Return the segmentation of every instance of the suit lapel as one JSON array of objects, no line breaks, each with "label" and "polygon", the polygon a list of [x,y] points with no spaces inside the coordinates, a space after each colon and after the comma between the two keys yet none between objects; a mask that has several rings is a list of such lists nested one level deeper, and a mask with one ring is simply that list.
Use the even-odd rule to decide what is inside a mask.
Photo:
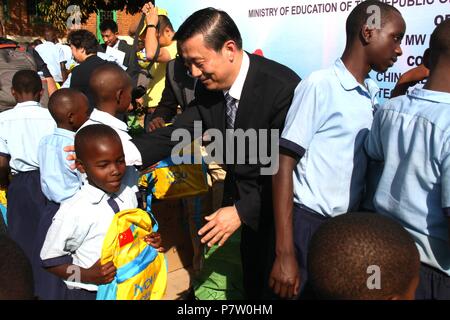
[{"label": "suit lapel", "polygon": [[240,99],[235,121],[235,128],[249,129],[250,125],[250,119],[256,115],[257,110],[260,103],[261,94],[258,94],[259,90],[259,82],[257,78],[258,72],[258,66],[252,54],[248,54],[250,59],[250,63],[248,72],[244,84]]}]

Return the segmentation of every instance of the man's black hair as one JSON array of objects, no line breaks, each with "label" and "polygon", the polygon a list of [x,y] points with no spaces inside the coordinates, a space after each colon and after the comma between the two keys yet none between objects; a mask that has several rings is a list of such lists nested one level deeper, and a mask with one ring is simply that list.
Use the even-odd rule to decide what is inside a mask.
[{"label": "man's black hair", "polygon": [[108,31],[106,30],[111,30],[112,33],[117,33],[118,31],[118,26],[116,22],[114,20],[110,19],[105,19],[107,20],[103,20],[99,27],[100,31],[103,32]]},{"label": "man's black hair", "polygon": [[239,30],[234,22],[226,12],[210,7],[195,12],[185,20],[176,33],[174,39],[178,41],[180,44],[192,37],[198,34],[202,34],[206,45],[217,52],[219,52],[226,41],[233,40],[239,49],[242,49],[242,39]]}]

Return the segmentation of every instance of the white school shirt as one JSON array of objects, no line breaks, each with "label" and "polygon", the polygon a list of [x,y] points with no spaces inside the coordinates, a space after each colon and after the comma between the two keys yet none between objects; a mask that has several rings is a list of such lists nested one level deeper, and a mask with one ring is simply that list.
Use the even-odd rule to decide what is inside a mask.
[{"label": "white school shirt", "polygon": [[[50,267],[68,263],[85,268],[90,268],[96,261],[100,259],[104,239],[113,219],[115,213],[112,207],[106,202],[112,196],[86,182],[77,193],[71,198],[63,202],[54,217],[51,225],[47,233],[40,255],[44,267]],[[117,195],[113,195],[113,197],[119,207],[120,211],[130,209],[137,208],[137,201],[135,192],[123,184]],[[68,286],[85,289],[91,291],[97,291],[97,285],[68,281],[64,281]]]},{"label": "white school shirt", "polygon": [[19,103],[12,109],[0,113],[0,155],[5,156],[10,156],[10,165],[12,174],[36,170],[39,168],[38,157],[38,148],[40,140],[44,137],[53,133],[56,126],[55,122],[47,109],[42,107],[39,102],[31,101]]},{"label": "white school shirt", "polygon": [[63,80],[62,76],[60,63],[65,61],[65,55],[63,49],[59,46],[52,42],[48,41],[44,41],[42,44],[38,45],[35,49],[39,54],[43,60],[46,64],[52,76],[56,82],[62,82]]}]

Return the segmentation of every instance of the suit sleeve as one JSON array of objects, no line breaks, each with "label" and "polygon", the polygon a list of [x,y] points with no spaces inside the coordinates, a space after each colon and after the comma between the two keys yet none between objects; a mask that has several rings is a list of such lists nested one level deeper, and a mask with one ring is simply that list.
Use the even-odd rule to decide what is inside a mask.
[{"label": "suit sleeve", "polygon": [[[239,194],[239,200],[234,203],[242,222],[254,230],[258,229],[259,222],[262,203],[265,202],[262,195],[262,187],[259,180],[264,179],[270,179],[270,176],[262,176],[261,171],[262,165],[252,166],[247,165],[244,170],[250,170],[252,171],[240,174],[239,166],[236,167],[235,179]],[[294,90],[299,80],[292,81],[281,90],[276,96],[272,105],[273,113],[269,124],[271,129],[277,129],[281,130],[284,124],[285,118],[292,101]],[[271,141],[267,144],[270,145]]]},{"label": "suit sleeve", "polygon": [[169,64],[167,64],[165,81],[165,85],[160,102],[155,110],[152,115],[152,119],[159,117],[163,118],[165,122],[170,122],[177,112],[178,102],[175,95],[169,76],[168,68]]},{"label": "suit sleeve", "polygon": [[196,130],[194,133],[194,121],[202,121],[197,107],[195,106],[189,108],[177,118],[173,125],[164,128],[160,128],[150,133],[145,133],[130,140],[135,144],[142,156],[142,170],[171,155],[173,147],[178,146],[182,147],[188,145],[196,138],[200,137],[202,134],[202,130]]}]

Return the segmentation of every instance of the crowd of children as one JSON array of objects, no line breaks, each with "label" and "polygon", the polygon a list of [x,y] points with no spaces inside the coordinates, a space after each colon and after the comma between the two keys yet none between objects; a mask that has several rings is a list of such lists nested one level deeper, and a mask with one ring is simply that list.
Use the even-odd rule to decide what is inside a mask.
[{"label": "crowd of children", "polygon": [[[383,2],[369,0],[355,7],[347,21],[347,44],[342,56],[330,69],[314,72],[296,87],[280,141],[280,170],[273,176],[274,256],[265,285],[282,298],[358,299],[450,299],[450,166],[450,87],[450,19],[444,20],[432,33],[426,61],[428,80],[424,87],[394,98],[379,106],[376,100],[377,86],[368,76],[371,69],[384,73],[402,53],[400,45],[407,24],[397,9]],[[103,242],[115,214],[124,210],[142,207],[138,186],[139,172],[143,163],[141,152],[133,142],[126,123],[118,118],[132,109],[133,82],[129,74],[114,62],[102,62],[85,80],[91,101],[80,91],[74,88],[59,89],[50,96],[47,109],[40,104],[43,91],[41,78],[35,70],[20,70],[13,76],[11,92],[17,103],[14,108],[0,113],[0,187],[7,187],[7,236],[0,234],[0,299],[64,299],[75,300],[96,299],[98,285],[110,283],[116,277],[117,267],[111,262],[102,265],[100,261]],[[381,30],[367,26],[367,5],[379,5],[382,18]],[[158,233],[151,233],[143,239],[150,246],[161,252],[163,240]],[[377,181],[367,180],[367,162],[378,162],[381,168]],[[359,212],[365,192],[366,202],[374,212]],[[146,20],[157,23],[157,8],[143,7],[154,13]],[[173,29],[167,42],[172,45]],[[262,274],[268,270],[254,270]]]}]

